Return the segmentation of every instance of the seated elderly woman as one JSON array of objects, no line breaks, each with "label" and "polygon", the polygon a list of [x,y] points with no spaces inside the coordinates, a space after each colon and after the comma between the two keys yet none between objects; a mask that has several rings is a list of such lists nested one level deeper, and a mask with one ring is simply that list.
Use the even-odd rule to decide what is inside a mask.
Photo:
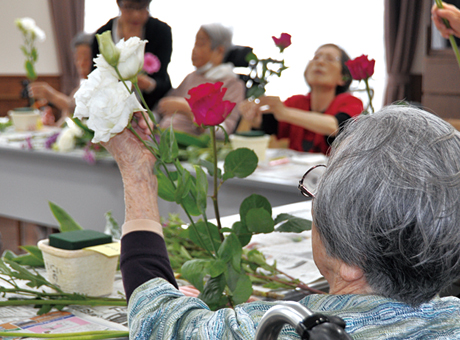
[{"label": "seated elderly woman", "polygon": [[[460,135],[451,125],[432,114],[410,106],[389,106],[371,115],[363,115],[348,123],[333,145],[327,165],[313,198],[313,216],[312,243],[315,262],[330,285],[330,294],[305,296],[300,302],[312,311],[342,317],[347,323],[346,330],[352,337],[363,339],[460,339],[460,299],[453,297],[439,297],[440,292],[460,277],[460,161]],[[213,312],[198,298],[186,297],[179,291],[167,256],[157,204],[157,180],[151,170],[155,160],[130,131],[126,130],[109,141],[107,147],[117,161],[125,184],[126,218],[123,228],[121,264],[124,286],[129,302],[129,319],[130,333],[133,338],[153,339],[253,339],[262,315],[277,302],[252,302]],[[299,339],[294,330],[286,326],[282,332],[284,339]]]},{"label": "seated elderly woman", "polygon": [[[308,63],[303,76],[310,88],[310,93],[306,95],[295,95],[289,98],[283,103],[279,97],[269,96],[260,98],[258,105],[253,101],[245,101],[240,104],[239,109],[244,119],[242,123],[256,129],[261,129],[269,134],[276,134],[278,139],[289,138],[289,148],[298,151],[328,154],[330,146],[340,129],[347,120],[360,114],[363,110],[362,101],[347,92],[352,81],[351,75],[345,63],[350,59],[347,53],[341,48],[333,44],[325,44],[318,48],[312,60]],[[272,113],[275,119],[269,118],[263,113]]]},{"label": "seated elderly woman", "polygon": [[[188,95],[189,90],[201,84],[208,83],[223,82],[223,87],[227,89],[224,99],[233,102],[238,103],[244,100],[245,96],[245,85],[233,71],[234,66],[230,63],[223,63],[224,58],[228,52],[232,45],[232,34],[231,30],[218,23],[202,25],[196,35],[196,39],[194,47],[192,51],[192,63],[197,69],[185,77],[181,84],[177,88],[170,91],[159,103],[156,111],[161,117],[159,123],[160,128],[167,128],[172,123],[174,129],[196,135],[202,134],[205,130],[201,127],[193,124],[194,117],[189,105],[185,99]],[[239,120],[239,114],[235,108],[222,124],[228,133],[233,133]],[[223,139],[224,133],[220,128],[217,132],[217,136]]]}]

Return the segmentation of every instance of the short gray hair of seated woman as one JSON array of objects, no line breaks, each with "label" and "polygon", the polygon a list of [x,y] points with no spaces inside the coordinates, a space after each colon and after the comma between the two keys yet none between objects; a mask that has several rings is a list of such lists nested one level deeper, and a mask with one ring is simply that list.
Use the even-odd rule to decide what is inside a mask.
[{"label": "short gray hair of seated woman", "polygon": [[211,44],[211,50],[214,50],[221,45],[224,49],[224,54],[226,54],[231,48],[233,46],[232,41],[233,32],[230,28],[226,27],[219,23],[212,23],[208,24],[203,24],[200,29],[204,30],[209,37]]},{"label": "short gray hair of seated woman", "polygon": [[324,174],[313,202],[313,219],[316,229],[328,255],[361,269],[368,284],[375,294],[394,299],[416,306],[431,299],[460,277],[460,135],[452,126],[433,114],[410,106],[391,105],[372,115],[360,116],[349,124],[336,140]]}]

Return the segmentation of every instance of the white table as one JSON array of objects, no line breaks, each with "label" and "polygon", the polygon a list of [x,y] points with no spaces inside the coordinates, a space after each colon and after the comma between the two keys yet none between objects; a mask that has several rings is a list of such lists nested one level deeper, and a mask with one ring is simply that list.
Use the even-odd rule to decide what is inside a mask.
[{"label": "white table", "polygon": [[[67,153],[61,153],[49,150],[39,149],[29,150],[22,147],[25,143],[22,137],[10,138],[12,133],[0,133],[0,216],[34,223],[45,226],[57,227],[58,225],[48,206],[48,201],[52,201],[66,210],[83,228],[102,231],[106,225],[104,213],[111,211],[115,219],[121,224],[124,219],[123,185],[120,174],[115,162],[110,156],[100,159],[93,166],[82,159],[83,151],[77,150]],[[220,215],[225,216],[238,213],[240,204],[244,198],[254,193],[265,196],[274,207],[300,201],[304,197],[297,191],[297,182],[310,165],[326,161],[324,156],[300,154],[287,150],[269,150],[268,159],[283,157],[291,162],[278,165],[261,164],[252,175],[244,179],[230,179],[224,184],[219,192]],[[167,202],[160,199],[159,206],[162,216],[167,217],[169,212],[178,213],[187,222],[185,215],[180,207],[175,202]],[[208,219],[215,216],[211,201],[209,200]],[[50,134],[54,131],[41,131],[42,134]]]}]

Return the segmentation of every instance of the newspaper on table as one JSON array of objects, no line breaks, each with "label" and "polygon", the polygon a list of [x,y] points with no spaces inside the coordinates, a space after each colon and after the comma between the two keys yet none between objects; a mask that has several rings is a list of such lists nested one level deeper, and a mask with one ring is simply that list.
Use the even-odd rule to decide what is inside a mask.
[{"label": "newspaper on table", "polygon": [[[14,332],[21,332],[35,334],[52,334],[59,333],[82,332],[104,330],[119,330],[126,331],[129,329],[122,325],[96,317],[93,317],[75,310],[71,312],[67,310],[59,311],[54,311],[41,315],[36,315],[36,310],[24,307],[16,307],[12,308],[5,308],[10,311],[6,312],[3,307],[1,313],[0,319],[4,320],[3,316],[7,313],[11,315],[15,314],[17,319],[4,323],[0,324],[0,331],[10,331],[12,336],[6,339],[22,339],[19,337],[14,337]],[[18,315],[29,315],[28,317],[18,318]],[[40,339],[32,337],[28,339]]]},{"label": "newspaper on table", "polygon": [[[55,333],[78,332],[102,330],[116,330],[127,331],[127,308],[124,306],[76,306],[67,307],[60,311],[53,311],[39,316],[37,313],[38,309],[31,306],[5,306],[0,308],[0,331],[23,332],[29,332],[33,334],[51,334]],[[115,274],[114,288],[111,297],[120,297],[120,292],[124,292],[120,271]],[[40,268],[36,270],[46,278],[46,272],[44,268]],[[4,339],[21,339],[13,336]],[[31,339],[39,339],[37,338],[28,338]]]}]

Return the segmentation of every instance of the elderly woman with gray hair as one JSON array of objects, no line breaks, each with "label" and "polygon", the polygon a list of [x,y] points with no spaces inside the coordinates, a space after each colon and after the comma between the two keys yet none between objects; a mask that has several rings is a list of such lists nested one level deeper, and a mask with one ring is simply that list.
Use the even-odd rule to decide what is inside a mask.
[{"label": "elderly woman with gray hair", "polygon": [[[193,124],[193,115],[189,105],[185,99],[189,90],[201,84],[208,83],[223,82],[223,87],[228,89],[223,99],[238,103],[245,99],[245,87],[244,83],[233,71],[234,66],[230,63],[223,63],[224,58],[232,46],[232,33],[230,29],[218,23],[207,24],[202,25],[197,33],[194,47],[192,51],[192,62],[196,70],[185,77],[181,84],[175,89],[171,90],[159,103],[156,112],[160,115],[159,128],[168,128],[172,122],[173,129],[196,135],[199,135],[205,131],[202,127]],[[239,120],[239,113],[235,108],[222,124],[229,134],[234,131]],[[220,138],[224,137],[223,131],[219,129],[216,134]]]},{"label": "elderly woman with gray hair", "polygon": [[[439,297],[440,292],[460,277],[460,135],[450,124],[427,112],[410,106],[389,106],[372,115],[362,115],[348,123],[333,145],[329,160],[314,190],[303,185],[312,172],[307,172],[299,184],[302,193],[313,198],[313,218],[312,241],[315,263],[330,285],[329,294],[307,296],[299,302],[314,312],[341,317],[346,321],[346,330],[354,339],[460,339],[460,300],[455,297]],[[126,130],[109,141],[107,147],[117,161],[124,182],[126,215],[121,242],[121,268],[124,286],[129,302],[130,337],[139,339],[253,339],[261,318],[276,302],[256,301],[213,312],[198,298],[186,297],[179,291],[171,268],[162,234],[157,203],[157,181],[151,170],[155,160],[130,131]],[[282,339],[300,339],[293,328],[287,325],[281,332]]]}]

